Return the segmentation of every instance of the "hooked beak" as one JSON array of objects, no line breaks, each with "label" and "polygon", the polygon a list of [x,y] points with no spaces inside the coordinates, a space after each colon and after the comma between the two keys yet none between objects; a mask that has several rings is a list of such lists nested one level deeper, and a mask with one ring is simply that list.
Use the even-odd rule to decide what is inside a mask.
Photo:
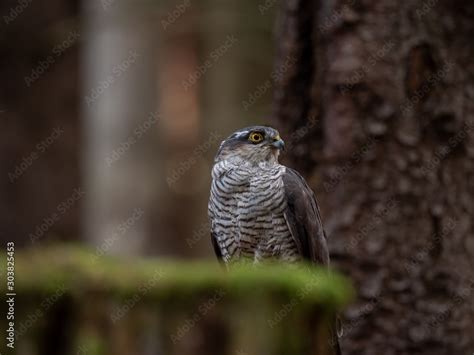
[{"label": "hooked beak", "polygon": [[279,150],[284,150],[285,146],[285,144],[283,140],[278,136],[276,137],[275,137],[272,144],[271,143],[272,147],[273,147]]}]

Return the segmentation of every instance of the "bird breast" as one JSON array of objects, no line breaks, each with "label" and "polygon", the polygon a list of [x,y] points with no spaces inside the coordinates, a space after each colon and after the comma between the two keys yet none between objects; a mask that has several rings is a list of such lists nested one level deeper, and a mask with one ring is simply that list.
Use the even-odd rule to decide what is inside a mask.
[{"label": "bird breast", "polygon": [[243,258],[251,258],[255,261],[272,257],[288,259],[290,255],[296,255],[296,247],[289,231],[284,215],[286,207],[286,200],[282,176],[285,172],[285,166],[274,164],[270,166],[251,166],[230,164],[222,161],[214,166],[209,210],[213,232],[216,237],[224,259],[228,261]]}]

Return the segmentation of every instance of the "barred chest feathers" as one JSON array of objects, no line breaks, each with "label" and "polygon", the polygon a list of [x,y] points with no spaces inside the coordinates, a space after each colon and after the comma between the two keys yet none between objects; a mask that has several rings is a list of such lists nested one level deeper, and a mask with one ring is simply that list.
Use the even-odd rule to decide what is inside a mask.
[{"label": "barred chest feathers", "polygon": [[215,234],[223,258],[225,262],[235,261],[242,258],[249,258],[256,262],[269,258],[274,258],[290,262],[299,260],[296,244],[291,235],[284,214],[286,207],[285,191],[282,176],[286,171],[285,167],[279,164],[270,164],[262,163],[258,165],[240,164],[225,160],[215,164],[212,173],[211,199],[209,205],[209,213],[211,221],[211,228]]}]

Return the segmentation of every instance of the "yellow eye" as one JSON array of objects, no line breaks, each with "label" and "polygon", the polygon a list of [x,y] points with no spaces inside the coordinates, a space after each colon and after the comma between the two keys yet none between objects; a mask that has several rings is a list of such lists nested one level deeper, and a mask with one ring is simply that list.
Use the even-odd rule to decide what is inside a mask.
[{"label": "yellow eye", "polygon": [[254,143],[258,143],[262,141],[263,140],[263,136],[262,134],[257,132],[250,133],[249,140]]}]

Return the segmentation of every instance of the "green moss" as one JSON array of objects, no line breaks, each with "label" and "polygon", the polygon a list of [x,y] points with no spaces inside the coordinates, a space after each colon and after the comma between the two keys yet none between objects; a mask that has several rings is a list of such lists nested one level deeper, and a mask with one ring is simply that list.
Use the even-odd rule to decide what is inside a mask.
[{"label": "green moss", "polygon": [[[23,293],[46,293],[55,292],[60,284],[72,295],[90,292],[103,292],[113,294],[120,298],[130,296],[140,292],[142,298],[153,300],[181,299],[201,293],[206,294],[217,289],[224,289],[227,297],[239,299],[264,295],[279,296],[283,299],[294,297],[301,298],[301,304],[322,304],[325,309],[335,310],[339,309],[349,302],[353,295],[353,289],[345,278],[335,273],[329,274],[326,270],[311,268],[307,265],[297,268],[290,268],[275,264],[256,267],[241,265],[230,272],[226,272],[214,261],[194,262],[158,259],[124,258],[105,256],[96,257],[95,251],[75,246],[55,246],[46,248],[37,248],[33,250],[17,252],[15,265],[16,269],[16,291]],[[0,262],[5,263],[3,255]]]},{"label": "green moss", "polygon": [[92,333],[82,332],[77,338],[75,347],[77,354],[103,355],[107,353],[106,351],[106,347],[104,343],[104,339],[100,336],[96,334]]}]

